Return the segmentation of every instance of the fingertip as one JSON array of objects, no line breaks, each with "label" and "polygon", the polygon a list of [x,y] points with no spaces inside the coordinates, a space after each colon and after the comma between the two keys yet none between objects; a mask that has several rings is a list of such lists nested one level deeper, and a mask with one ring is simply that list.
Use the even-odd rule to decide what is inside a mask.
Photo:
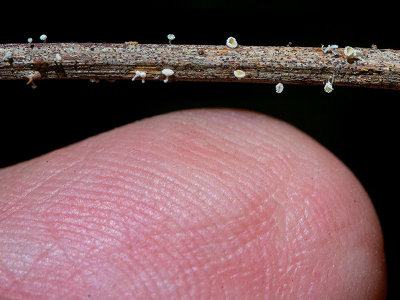
[{"label": "fingertip", "polygon": [[[41,238],[49,242],[62,243],[63,251],[49,256],[54,264],[62,262],[62,268],[72,270],[82,278],[93,295],[117,296],[122,294],[164,298],[190,294],[195,297],[239,297],[367,299],[382,292],[385,284],[383,242],[378,219],[368,196],[356,178],[337,158],[311,138],[285,122],[252,112],[224,109],[201,109],[177,112],[143,120],[108,132],[10,169],[3,194],[14,195],[5,201],[13,211],[7,219],[6,229],[12,226],[27,238]],[[72,285],[51,268],[51,264],[41,262],[35,268],[56,277],[59,288],[82,290],[79,280]],[[71,264],[64,253],[73,253],[86,259],[79,265]],[[44,281],[41,276],[31,272],[32,280],[24,283],[26,288],[33,282]],[[44,234],[37,225],[39,221],[52,229]],[[36,254],[25,249],[23,255],[33,261]],[[1,238],[10,239],[5,229]],[[79,269],[83,263],[86,269]]]}]

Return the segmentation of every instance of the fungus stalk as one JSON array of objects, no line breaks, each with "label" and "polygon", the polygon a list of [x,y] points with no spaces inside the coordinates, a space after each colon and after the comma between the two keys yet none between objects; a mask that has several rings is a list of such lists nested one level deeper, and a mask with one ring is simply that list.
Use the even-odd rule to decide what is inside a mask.
[{"label": "fungus stalk", "polygon": [[[84,43],[46,43],[46,47],[35,47],[34,52],[26,42],[19,44],[0,44],[0,80],[18,80],[25,79],[27,74],[39,72],[41,76],[38,80],[62,79],[131,80],[140,65],[140,71],[147,73],[146,80],[170,82],[171,77],[161,73],[168,63],[169,70],[179,71],[179,76],[175,76],[174,81],[243,82],[294,84],[323,86],[331,75],[335,73],[335,86],[352,86],[400,90],[400,50],[361,48],[337,48],[333,45],[334,55],[323,53],[326,48],[241,46],[233,49],[224,45],[176,45],[172,47],[168,44],[133,44],[126,43],[118,44]],[[245,76],[241,81],[234,74],[235,70],[245,70]],[[62,57],[62,65],[58,61]]]}]

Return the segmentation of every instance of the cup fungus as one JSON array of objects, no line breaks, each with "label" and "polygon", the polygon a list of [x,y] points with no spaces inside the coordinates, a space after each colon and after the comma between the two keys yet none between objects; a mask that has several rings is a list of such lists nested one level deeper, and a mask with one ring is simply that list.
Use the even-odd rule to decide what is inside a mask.
[{"label": "cup fungus", "polygon": [[363,54],[361,50],[357,50],[349,46],[346,46],[344,50],[344,53],[346,57],[347,61],[351,63],[357,60],[362,60]]},{"label": "cup fungus", "polygon": [[276,91],[276,93],[282,93],[282,92],[284,88],[283,84],[282,83],[278,83],[275,87]]},{"label": "cup fungus", "polygon": [[164,83],[167,83],[168,82],[168,78],[174,74],[174,71],[170,69],[164,69],[163,68],[162,73],[166,78],[164,81]]},{"label": "cup fungus", "polygon": [[172,42],[175,38],[175,35],[173,34],[168,34],[167,37],[169,41],[169,44],[171,44],[171,40]]},{"label": "cup fungus", "polygon": [[324,91],[327,93],[331,93],[333,91],[333,87],[331,82],[328,80],[329,81],[325,84],[324,89]]},{"label": "cup fungus", "polygon": [[233,37],[229,37],[226,41],[226,46],[228,46],[230,48],[235,48],[239,45],[238,44],[235,38]]},{"label": "cup fungus", "polygon": [[47,35],[43,34],[40,36],[40,40],[41,40],[45,43],[46,43],[47,37]]},{"label": "cup fungus", "polygon": [[244,71],[240,70],[235,70],[234,73],[235,77],[239,79],[241,79],[245,77],[246,73]]}]

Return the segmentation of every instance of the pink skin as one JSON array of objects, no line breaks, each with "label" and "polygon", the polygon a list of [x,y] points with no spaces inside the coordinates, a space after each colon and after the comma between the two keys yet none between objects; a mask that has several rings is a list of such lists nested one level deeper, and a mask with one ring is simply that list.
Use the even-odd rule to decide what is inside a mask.
[{"label": "pink skin", "polygon": [[111,131],[18,165],[0,170],[0,297],[16,299],[38,298],[77,299],[91,297],[95,299],[188,299],[383,299],[386,291],[386,277],[382,235],[379,222],[367,194],[352,173],[335,157],[312,139],[286,123],[255,113],[227,110],[204,110],[178,112],[143,120]]}]

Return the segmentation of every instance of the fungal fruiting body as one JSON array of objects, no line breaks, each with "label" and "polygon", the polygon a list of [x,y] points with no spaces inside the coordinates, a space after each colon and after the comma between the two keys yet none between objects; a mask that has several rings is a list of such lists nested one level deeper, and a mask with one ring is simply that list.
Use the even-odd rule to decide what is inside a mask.
[{"label": "fungal fruiting body", "polygon": [[8,60],[12,59],[12,53],[9,51],[7,51],[4,55],[2,60],[5,61],[10,61]]},{"label": "fungal fruiting body", "polygon": [[239,79],[241,79],[245,77],[246,73],[244,71],[240,70],[235,70],[234,73],[235,77]]},{"label": "fungal fruiting body", "polygon": [[62,56],[61,58],[60,54],[57,53],[55,56],[54,61],[56,62],[60,62],[62,60]]},{"label": "fungal fruiting body", "polygon": [[164,69],[163,68],[162,73],[166,78],[164,81],[164,83],[167,83],[168,82],[168,78],[174,74],[174,71],[170,69]]},{"label": "fungal fruiting body", "polygon": [[324,49],[324,45],[322,45],[321,48],[322,49],[324,54],[329,53],[327,52],[332,52],[332,50],[337,49],[338,49],[338,45],[327,45],[329,46]]},{"label": "fungal fruiting body", "polygon": [[233,37],[229,37],[226,41],[226,46],[228,46],[230,48],[235,48],[239,45],[238,44],[235,38]]},{"label": "fungal fruiting body", "polygon": [[346,46],[344,50],[344,53],[346,57],[349,62],[357,60],[362,60],[363,54],[361,50],[357,50],[349,46]]},{"label": "fungal fruiting body", "polygon": [[327,93],[331,93],[333,91],[333,87],[331,82],[328,80],[324,87],[324,91]]},{"label": "fungal fruiting body", "polygon": [[27,85],[31,84],[32,89],[35,89],[37,87],[33,81],[33,80],[41,77],[41,74],[37,71],[34,72],[29,74],[25,77],[28,79]]},{"label": "fungal fruiting body", "polygon": [[173,34],[168,34],[167,37],[169,41],[169,44],[171,44],[171,40],[172,42],[175,38],[175,35]]},{"label": "fungal fruiting body", "polygon": [[276,93],[282,93],[282,92],[284,88],[283,84],[282,83],[278,83],[275,87],[276,91]]},{"label": "fungal fruiting body", "polygon": [[41,41],[46,42],[47,38],[47,35],[43,34],[40,36],[40,40],[43,40]]},{"label": "fungal fruiting body", "polygon": [[133,82],[137,77],[141,77],[142,79],[142,83],[145,83],[146,72],[140,71],[136,71],[135,75],[132,79]]},{"label": "fungal fruiting body", "polygon": [[32,45],[33,39],[32,38],[28,38],[27,41],[30,47],[31,43]]}]

